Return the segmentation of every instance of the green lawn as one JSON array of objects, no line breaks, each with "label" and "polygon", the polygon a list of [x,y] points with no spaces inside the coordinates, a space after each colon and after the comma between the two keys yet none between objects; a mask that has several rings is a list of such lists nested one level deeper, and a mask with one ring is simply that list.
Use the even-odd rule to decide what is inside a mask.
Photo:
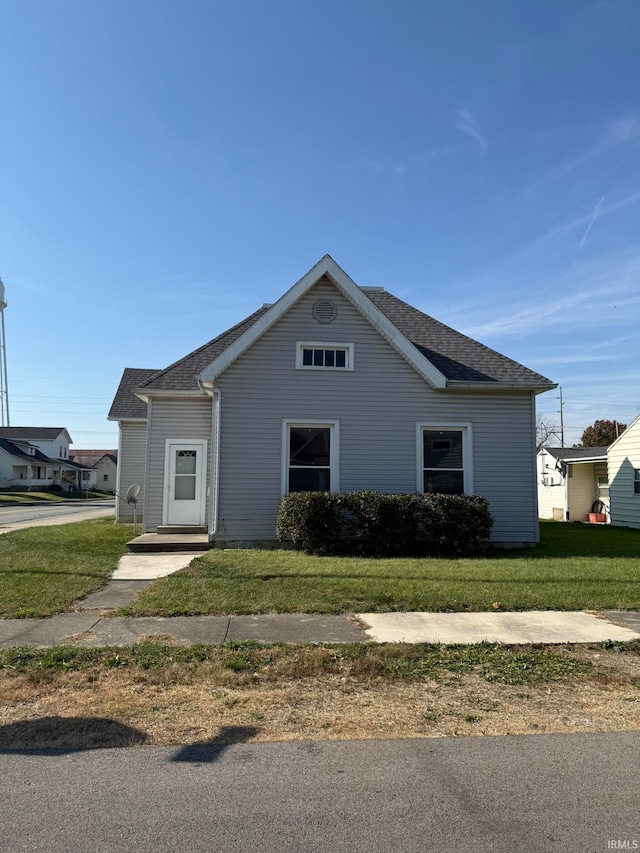
[{"label": "green lawn", "polygon": [[125,552],[125,544],[132,536],[132,525],[114,525],[112,519],[101,519],[56,526],[36,527],[0,535],[0,618],[13,618],[46,616],[69,610],[75,600],[103,585],[116,568],[119,557]]},{"label": "green lawn", "polygon": [[290,551],[213,550],[194,561],[187,569],[157,581],[123,612],[130,615],[165,615],[291,612],[333,613],[379,611],[466,611],[548,609],[640,609],[640,530],[547,522],[542,524],[542,541],[538,548],[499,552],[480,559],[372,559],[317,557]]}]

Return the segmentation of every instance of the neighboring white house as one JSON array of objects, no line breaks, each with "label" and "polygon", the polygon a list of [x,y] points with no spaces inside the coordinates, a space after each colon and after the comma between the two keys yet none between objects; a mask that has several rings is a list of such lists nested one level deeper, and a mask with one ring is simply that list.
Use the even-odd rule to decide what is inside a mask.
[{"label": "neighboring white house", "polygon": [[39,449],[44,455],[53,459],[65,460],[69,458],[69,450],[72,440],[66,428],[11,426],[13,427],[0,427],[0,438],[5,438],[14,441],[25,441]]},{"label": "neighboring white house", "polygon": [[25,490],[57,487],[68,489],[81,485],[85,472],[83,466],[74,465],[69,458],[69,447],[71,439],[66,429],[62,428],[34,427],[0,427],[0,488],[24,488]]},{"label": "neighboring white house", "polygon": [[[278,502],[287,492],[307,490],[468,493],[487,497],[494,522],[492,541],[504,544],[536,543],[539,538],[535,457],[535,395],[556,387],[550,380],[429,317],[381,288],[358,287],[331,257],[325,256],[274,304],[266,304],[237,325],[160,372],[125,370],[108,418],[119,422],[118,493],[123,496],[129,484],[139,481],[143,490],[144,532],[154,532],[168,524],[188,531],[204,527],[215,546],[274,543]],[[124,520],[127,507],[120,506],[118,520]]]},{"label": "neighboring white house", "polygon": [[117,451],[113,450],[73,449],[70,453],[70,459],[90,469],[90,487],[100,491],[115,493],[117,486]]},{"label": "neighboring white house", "polygon": [[607,471],[607,447],[588,448],[543,447],[537,455],[538,504],[540,518],[562,521],[589,521],[589,514],[599,510],[607,517],[609,512],[609,495]]},{"label": "neighboring white house", "polygon": [[610,519],[612,525],[640,528],[640,415],[632,422],[608,449],[608,469],[610,496]]}]

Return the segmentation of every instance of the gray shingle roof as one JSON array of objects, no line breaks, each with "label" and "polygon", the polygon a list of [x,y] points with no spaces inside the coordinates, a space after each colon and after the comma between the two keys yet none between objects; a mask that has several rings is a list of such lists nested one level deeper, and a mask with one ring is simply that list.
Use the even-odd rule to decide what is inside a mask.
[{"label": "gray shingle roof", "polygon": [[132,392],[146,380],[160,371],[151,369],[125,368],[110,410],[107,417],[112,420],[133,419],[147,419],[147,405]]},{"label": "gray shingle roof", "polygon": [[594,459],[606,459],[608,448],[604,447],[569,448],[563,447],[544,447],[545,451],[558,460],[567,462],[589,460]]},{"label": "gray shingle roof", "polygon": [[52,440],[57,438],[66,429],[62,427],[53,428],[51,427],[17,427],[0,427],[0,437],[12,440],[20,439],[25,440],[33,439],[36,440]]},{"label": "gray shingle roof", "polygon": [[84,466],[79,466],[69,460],[58,459],[49,457],[42,453],[39,449],[35,448],[33,454],[29,454],[18,445],[9,439],[0,437],[0,447],[13,456],[31,463],[36,461],[50,465],[54,465],[60,468],[64,468],[68,470],[71,467],[78,467],[84,470]]},{"label": "gray shingle roof", "polygon": [[265,305],[244,320],[204,345],[140,384],[142,387],[162,390],[200,390],[196,378],[206,367],[269,310]]},{"label": "gray shingle roof", "polygon": [[366,295],[425,357],[450,381],[475,382],[509,382],[528,384],[552,384],[550,380],[503,355],[428,316],[384,290],[365,290]]},{"label": "gray shingle roof", "polygon": [[[554,387],[550,380],[513,360],[435,320],[382,289],[362,289],[367,297],[446,378],[448,382],[494,383],[499,382],[521,384],[526,387]],[[270,309],[265,305],[237,325],[163,370],[138,378],[137,385],[129,384],[128,396],[133,397],[133,387],[171,391],[198,391],[197,376]],[[117,406],[127,373],[126,370],[109,417],[114,418],[123,417],[120,413],[123,401]],[[137,412],[141,410],[136,403]],[[136,416],[144,417],[144,413]]]}]

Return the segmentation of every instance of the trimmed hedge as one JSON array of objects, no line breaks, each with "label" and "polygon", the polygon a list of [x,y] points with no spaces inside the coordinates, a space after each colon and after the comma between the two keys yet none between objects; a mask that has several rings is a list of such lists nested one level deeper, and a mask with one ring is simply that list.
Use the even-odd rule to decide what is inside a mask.
[{"label": "trimmed hedge", "polygon": [[472,556],[486,551],[493,521],[488,509],[488,501],[478,496],[433,494],[387,494],[363,491],[354,493],[332,492],[302,492],[290,494],[281,499],[277,522],[277,536],[280,541],[292,541],[296,547],[309,553],[324,555],[345,554],[384,557],[417,555],[440,556]]}]

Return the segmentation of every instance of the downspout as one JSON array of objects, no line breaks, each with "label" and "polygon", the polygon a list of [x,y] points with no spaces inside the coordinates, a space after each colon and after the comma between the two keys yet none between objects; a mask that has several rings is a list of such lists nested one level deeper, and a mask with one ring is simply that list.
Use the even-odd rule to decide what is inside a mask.
[{"label": "downspout", "polygon": [[219,487],[220,479],[219,475],[220,465],[220,435],[221,413],[221,394],[220,389],[212,389],[213,401],[212,434],[212,484],[210,504],[209,539],[211,542],[217,533],[218,527]]},{"label": "downspout", "polygon": [[534,534],[534,542],[539,545],[540,539],[539,506],[538,497],[538,461],[536,427],[536,397],[535,392],[531,392],[530,398],[531,400],[531,434],[533,446],[536,450],[534,458],[533,473]]}]

